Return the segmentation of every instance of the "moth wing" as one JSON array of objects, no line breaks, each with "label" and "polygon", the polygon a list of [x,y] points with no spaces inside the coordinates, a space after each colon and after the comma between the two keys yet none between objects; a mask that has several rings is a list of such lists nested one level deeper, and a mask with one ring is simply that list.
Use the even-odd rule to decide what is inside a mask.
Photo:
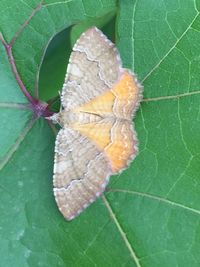
[{"label": "moth wing", "polygon": [[83,124],[75,123],[72,127],[77,131],[88,138],[91,142],[95,144],[97,148],[101,151],[103,151],[104,155],[108,158],[112,169],[112,173],[116,173],[120,171],[128,166],[130,161],[136,156],[138,150],[137,143],[137,137],[132,124],[132,121],[112,118],[108,118],[102,120],[98,122],[94,122]]},{"label": "moth wing", "polygon": [[95,98],[91,100],[86,103],[79,106],[74,109],[75,112],[79,112],[95,114],[99,115],[105,118],[110,117],[132,121],[134,114],[137,109],[142,98],[142,88],[138,82],[135,76],[127,70],[123,69],[124,71],[121,76],[120,80],[110,89]]},{"label": "moth wing", "polygon": [[65,109],[70,110],[85,103],[101,94],[106,91],[110,89],[119,79],[122,71],[121,64],[121,60],[118,52],[114,44],[99,30],[95,27],[88,30],[82,34],[75,44],[72,51],[69,62],[66,76],[62,91],[61,99],[62,105]]},{"label": "moth wing", "polygon": [[76,131],[75,130],[66,128],[67,129],[61,129],[58,134],[56,140],[53,183],[54,185],[54,194],[59,209],[66,219],[70,220],[77,216],[82,211],[99,196],[104,190],[109,178],[111,171],[110,163],[102,152],[97,149],[96,145],[87,138]]}]

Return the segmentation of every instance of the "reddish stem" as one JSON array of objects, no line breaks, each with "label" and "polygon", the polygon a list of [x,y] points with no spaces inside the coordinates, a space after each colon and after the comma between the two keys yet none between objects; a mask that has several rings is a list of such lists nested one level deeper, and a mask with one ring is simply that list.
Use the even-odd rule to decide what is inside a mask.
[{"label": "reddish stem", "polygon": [[9,62],[11,66],[13,73],[15,76],[17,82],[23,93],[26,97],[30,103],[34,104],[35,103],[35,99],[30,95],[25,86],[23,82],[20,77],[19,73],[18,73],[14,58],[12,52],[12,45],[6,43],[5,39],[4,39],[2,34],[0,32],[0,39],[5,47]]},{"label": "reddish stem", "polygon": [[46,103],[32,97],[26,88],[18,72],[13,55],[12,50],[13,41],[11,44],[7,44],[3,37],[1,33],[0,34],[0,40],[3,44],[6,50],[6,51],[10,65],[11,65],[12,70],[17,82],[23,93],[29,102],[29,107],[34,113],[36,118],[37,117],[48,117],[54,114],[53,112],[49,111],[49,105]]},{"label": "reddish stem", "polygon": [[16,67],[15,61],[13,57],[12,50],[12,46],[8,45],[9,44],[4,44],[7,54],[10,64],[12,68],[12,70],[15,76],[16,80],[24,95],[25,95],[29,102],[33,104],[33,106],[36,102],[36,100],[30,95],[25,86],[22,80],[21,79]]},{"label": "reddish stem", "polygon": [[34,115],[36,118],[41,117],[48,117],[54,114],[54,113],[49,110],[50,105],[35,98],[31,96],[24,84],[18,72],[12,51],[12,48],[16,40],[19,36],[23,30],[28,24],[35,14],[42,8],[42,4],[44,0],[41,0],[39,3],[28,18],[22,25],[18,31],[16,32],[14,36],[9,43],[6,42],[1,32],[0,33],[0,40],[4,46],[8,57],[9,62],[11,66],[12,70],[17,82],[23,93],[29,102],[29,103],[28,107],[33,111]]}]

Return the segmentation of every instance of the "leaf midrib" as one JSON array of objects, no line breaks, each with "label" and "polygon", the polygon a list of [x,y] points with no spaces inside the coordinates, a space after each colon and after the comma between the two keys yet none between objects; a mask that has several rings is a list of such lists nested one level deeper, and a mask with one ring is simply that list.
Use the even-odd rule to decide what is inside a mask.
[{"label": "leaf midrib", "polygon": [[108,190],[107,195],[110,192],[117,192],[130,194],[148,198],[148,199],[152,199],[172,206],[178,207],[185,210],[189,211],[196,214],[200,215],[200,210],[195,209],[184,205],[174,201],[164,198],[160,197],[147,193],[136,191],[123,189],[117,188],[111,189],[113,188],[109,188],[109,192]]}]

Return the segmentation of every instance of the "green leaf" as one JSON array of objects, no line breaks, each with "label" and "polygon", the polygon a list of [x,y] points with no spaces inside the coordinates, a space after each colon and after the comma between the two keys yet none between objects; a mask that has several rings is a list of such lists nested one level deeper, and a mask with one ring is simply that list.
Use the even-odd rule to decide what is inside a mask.
[{"label": "green leaf", "polygon": [[[121,0],[119,4],[112,0],[87,0],[57,1],[53,0],[43,1],[41,8],[37,0],[13,1],[0,1],[0,29],[7,43],[17,36],[13,51],[18,70],[26,86],[32,95],[46,101],[56,96],[61,88],[71,48],[70,42],[76,38],[86,25],[95,24],[100,25],[109,36],[116,30],[116,42],[123,60],[124,66],[135,72],[144,86],[144,99],[134,121],[140,143],[139,154],[130,167],[118,176],[113,176],[104,197],[99,199],[76,219],[70,222],[65,221],[56,206],[52,190],[52,178],[55,134],[43,118],[33,122],[31,113],[27,107],[27,101],[16,82],[7,58],[4,46],[0,43],[0,108],[2,116],[0,131],[0,213],[0,244],[1,266],[31,267],[62,266],[84,266],[169,267],[173,266],[198,267],[200,263],[200,174],[200,78],[199,73],[200,67],[200,2],[192,0]],[[117,17],[115,27],[113,17],[117,9]],[[54,36],[53,42],[49,43]]]}]

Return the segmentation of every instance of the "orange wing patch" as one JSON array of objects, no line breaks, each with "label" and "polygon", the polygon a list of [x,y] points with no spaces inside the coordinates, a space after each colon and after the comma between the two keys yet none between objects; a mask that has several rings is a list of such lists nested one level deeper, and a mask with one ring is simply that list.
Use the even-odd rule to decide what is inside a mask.
[{"label": "orange wing patch", "polygon": [[137,152],[137,141],[136,137],[133,133],[132,125],[127,121],[117,120],[113,126],[112,130],[111,131],[111,141],[109,145],[105,148],[105,152],[111,162],[113,173],[117,173],[118,172],[124,168],[127,167],[130,160],[133,159],[133,155],[136,156]]},{"label": "orange wing patch", "polygon": [[133,109],[137,106],[136,104],[139,98],[139,89],[137,83],[133,77],[129,72],[125,71],[122,75],[120,81],[115,85],[108,91],[99,96],[83,105],[74,109],[75,112],[84,112],[96,114],[103,116],[108,116],[108,117],[112,116],[120,118],[131,119],[132,117]]},{"label": "orange wing patch", "polygon": [[112,114],[113,110],[113,106],[114,104],[115,98],[114,94],[110,91],[108,91],[90,101],[83,105],[74,109],[73,111],[78,112],[84,112],[96,114],[103,115]]},{"label": "orange wing patch", "polygon": [[113,112],[116,116],[117,117],[121,118],[130,119],[131,121],[133,112],[137,107],[137,103],[139,102],[140,98],[140,88],[137,83],[137,79],[133,77],[130,73],[126,71],[122,76],[120,80],[111,90],[111,91],[115,96],[115,104],[113,107]]},{"label": "orange wing patch", "polygon": [[110,131],[112,127],[112,122],[108,123],[100,122],[102,123],[93,123],[95,122],[91,123],[82,124],[76,123],[69,126],[73,128],[73,129],[79,132],[84,136],[85,136],[94,142],[95,142],[99,149],[102,150],[107,146],[109,145],[110,141]]},{"label": "orange wing patch", "polygon": [[135,155],[137,151],[137,141],[134,137],[131,123],[129,121],[116,119],[118,120],[112,121],[105,120],[100,123],[75,124],[71,125],[73,129],[77,130],[84,136],[88,138],[96,144],[99,150],[104,151],[108,159],[110,160],[113,173],[115,173],[128,166],[128,160],[132,159],[132,155]]}]

